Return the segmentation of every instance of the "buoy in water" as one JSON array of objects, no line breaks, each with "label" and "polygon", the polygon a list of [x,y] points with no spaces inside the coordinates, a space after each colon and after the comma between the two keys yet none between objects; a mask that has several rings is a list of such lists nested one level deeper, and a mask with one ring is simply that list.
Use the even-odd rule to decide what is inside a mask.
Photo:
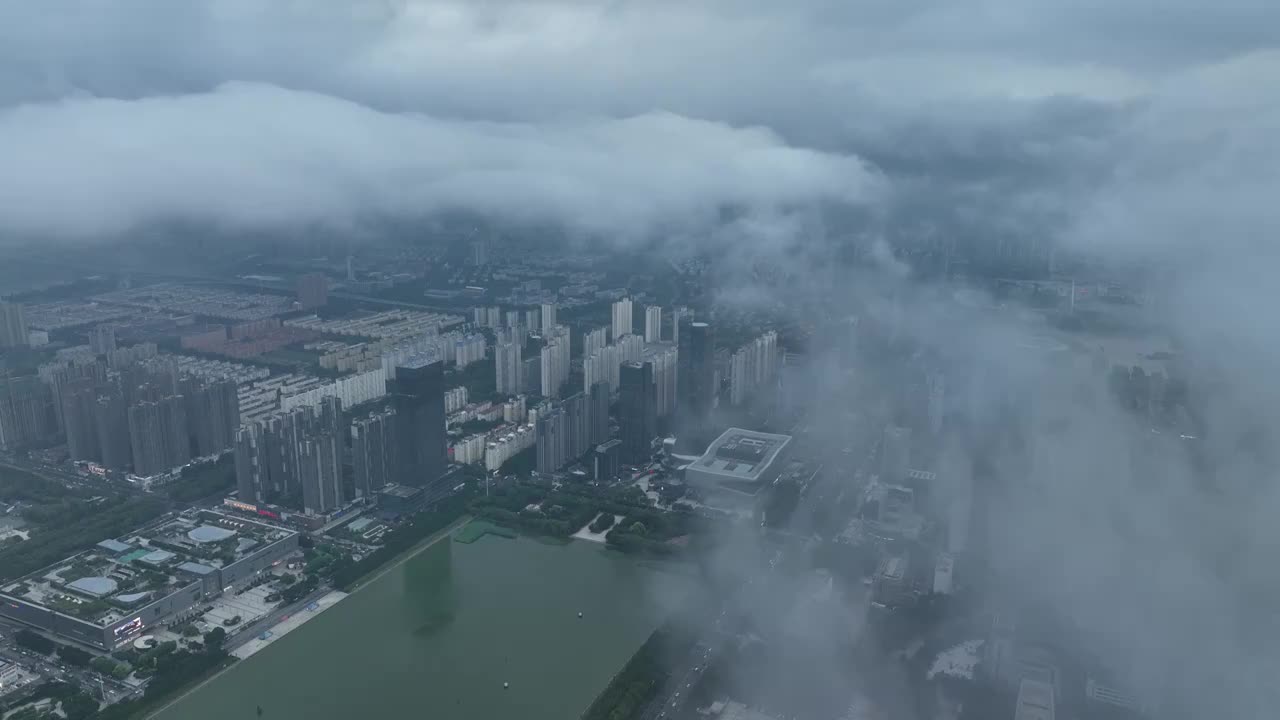
[{"label": "buoy in water", "polygon": [[509,683],[508,682],[504,682],[503,684],[503,688],[506,689],[510,688],[509,687]]}]

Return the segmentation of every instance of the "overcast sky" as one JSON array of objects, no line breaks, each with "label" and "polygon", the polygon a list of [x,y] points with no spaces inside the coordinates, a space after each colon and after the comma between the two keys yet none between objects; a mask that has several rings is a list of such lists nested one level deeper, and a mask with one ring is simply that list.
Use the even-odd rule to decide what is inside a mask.
[{"label": "overcast sky", "polygon": [[671,2],[357,0],[339,3],[261,0],[26,3],[0,1],[0,231],[12,238],[46,234],[81,239],[117,233],[150,220],[182,216],[254,225],[459,207],[598,230],[612,226],[634,233],[706,219],[721,204],[772,211],[832,200],[909,206],[920,217],[889,232],[921,231],[1044,233],[1093,244],[1194,242],[1197,223],[1229,220],[1228,232],[1247,233],[1276,219],[1266,192],[1277,178],[1275,124],[1280,108],[1280,9],[1265,0],[1190,2],[991,0],[975,2],[844,0]]}]

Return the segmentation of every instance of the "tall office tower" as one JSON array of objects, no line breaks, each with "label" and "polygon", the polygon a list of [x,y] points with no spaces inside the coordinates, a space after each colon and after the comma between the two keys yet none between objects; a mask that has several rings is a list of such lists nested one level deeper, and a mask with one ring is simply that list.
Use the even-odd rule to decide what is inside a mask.
[{"label": "tall office tower", "polygon": [[336,436],[329,432],[321,432],[305,438],[299,446],[299,474],[301,479],[304,513],[313,516],[326,513],[339,508],[344,502],[341,483],[342,473],[341,444]]},{"label": "tall office tower", "polygon": [[554,303],[542,303],[540,307],[541,315],[541,326],[544,330],[550,328],[557,326],[557,305]]},{"label": "tall office tower", "polygon": [[498,343],[495,349],[496,392],[513,395],[518,394],[523,390],[521,379],[522,368],[522,343],[512,342]]},{"label": "tall office tower", "polygon": [[0,450],[9,451],[45,440],[57,431],[52,408],[52,393],[49,387],[36,376],[0,379]]},{"label": "tall office tower", "polygon": [[396,447],[395,418],[394,412],[388,410],[353,422],[351,428],[353,471],[355,496],[359,498],[371,498],[395,476]]},{"label": "tall office tower", "polygon": [[593,479],[597,481],[610,481],[619,476],[621,448],[622,442],[618,438],[596,445],[593,455]]},{"label": "tall office tower", "polygon": [[64,420],[69,455],[72,460],[97,461],[101,459],[97,431],[96,414],[97,382],[90,378],[79,378],[68,383],[62,390],[62,413]]},{"label": "tall office tower", "polygon": [[267,459],[266,436],[262,422],[252,422],[239,427],[236,434],[235,461],[238,499],[242,502],[258,505],[267,502],[267,495],[270,485]]},{"label": "tall office tower", "polygon": [[894,426],[889,426],[885,428],[881,450],[881,481],[893,483],[898,483],[903,481],[910,466],[911,441],[912,433],[909,428]]},{"label": "tall office tower", "polygon": [[[715,380],[715,352],[713,327],[700,321],[688,324],[687,343],[680,343],[688,346],[688,373],[679,373],[678,381],[683,396],[682,401],[687,400],[690,414],[698,421],[705,419],[713,407],[716,393]],[[681,350],[680,359],[687,354]]]},{"label": "tall office tower", "polygon": [[563,404],[567,427],[567,460],[575,460],[587,453],[591,446],[590,409],[588,397],[585,393],[577,392],[564,399]]},{"label": "tall office tower", "polygon": [[89,345],[94,354],[101,355],[105,355],[117,350],[116,327],[109,324],[100,324],[92,328],[89,333]]},{"label": "tall office tower", "polygon": [[945,412],[945,378],[940,372],[929,373],[927,380],[928,386],[928,395],[927,408],[930,430],[935,435],[941,434]]},{"label": "tall office tower", "polygon": [[524,311],[524,325],[530,332],[537,332],[543,327],[541,324],[541,314],[537,308],[533,308]]},{"label": "tall office tower", "polygon": [[488,241],[483,239],[473,240],[470,247],[470,261],[473,266],[485,266],[488,262]]},{"label": "tall office tower", "polygon": [[608,344],[608,335],[609,329],[605,327],[601,327],[590,331],[583,336],[583,357],[588,358]]},{"label": "tall office tower", "polygon": [[0,348],[13,347],[22,347],[28,345],[28,331],[23,306],[20,304],[0,301]]},{"label": "tall office tower", "polygon": [[621,429],[622,452],[625,462],[640,463],[649,457],[651,440],[656,436],[656,390],[653,380],[653,364],[647,363],[626,363],[621,366],[620,380],[619,418]]},{"label": "tall office tower", "polygon": [[605,442],[609,437],[609,415],[611,390],[609,384],[601,381],[593,383],[590,387],[588,405],[589,403],[589,444],[593,446]]},{"label": "tall office tower", "polygon": [[105,467],[115,470],[128,470],[132,465],[132,451],[128,420],[128,408],[123,394],[119,388],[111,388],[99,395],[96,400],[95,413],[96,436],[100,447],[101,462]]},{"label": "tall office tower", "polygon": [[565,415],[562,408],[554,408],[544,413],[539,413],[536,429],[537,436],[536,445],[536,467],[538,472],[545,473],[551,473],[560,469],[565,463],[564,449],[563,445],[565,430]]},{"label": "tall office tower", "polygon": [[615,343],[623,336],[632,333],[633,309],[633,304],[631,298],[624,298],[612,304],[612,338]]},{"label": "tall office tower", "polygon": [[660,306],[652,305],[646,308],[645,313],[645,332],[644,337],[646,343],[656,343],[661,341],[662,311]]},{"label": "tall office tower", "polygon": [[687,324],[692,315],[691,311],[687,307],[681,306],[677,306],[669,313],[670,321],[669,337],[671,342],[678,344],[680,343],[681,327]]},{"label": "tall office tower", "polygon": [[299,304],[305,309],[321,307],[327,305],[328,287],[328,279],[321,273],[309,273],[298,277],[296,284],[296,293]]},{"label": "tall office tower", "polygon": [[395,410],[397,430],[397,480],[400,484],[426,488],[428,500],[438,499],[442,493],[438,485],[446,470],[447,456],[446,417],[444,399],[443,363],[426,360],[416,362],[412,359],[397,369],[392,405]]}]

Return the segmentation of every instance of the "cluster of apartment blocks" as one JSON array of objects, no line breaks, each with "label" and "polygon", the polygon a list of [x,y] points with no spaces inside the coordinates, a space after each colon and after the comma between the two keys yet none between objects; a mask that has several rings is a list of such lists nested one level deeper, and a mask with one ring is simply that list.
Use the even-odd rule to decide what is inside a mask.
[{"label": "cluster of apartment blocks", "polygon": [[[182,515],[161,520],[118,539],[102,541],[95,548],[0,586],[0,616],[106,652],[120,649],[142,634],[182,618],[218,595],[244,585],[298,549],[298,534],[291,530],[244,518],[207,511],[188,511]],[[96,575],[76,578],[77,568],[92,568]],[[162,578],[158,584],[143,585],[143,577]]]},{"label": "cluster of apartment blocks", "polygon": [[381,368],[391,373],[389,377],[394,378],[394,367],[407,356],[426,351],[434,351],[446,362],[462,367],[484,359],[486,343],[483,335],[458,332],[448,332],[443,334],[350,343],[341,341],[328,340],[307,344],[304,349],[319,353],[318,363],[321,368],[347,372],[361,372]]},{"label": "cluster of apartment blocks", "polygon": [[65,435],[71,459],[95,463],[109,469],[151,478],[187,464],[194,458],[216,455],[228,449],[239,418],[238,396],[234,380],[183,373],[169,358],[156,356],[154,345],[122,350],[112,348],[103,356],[90,348],[62,354],[55,361],[41,366],[37,376],[9,379],[0,384],[0,448],[13,449]]}]

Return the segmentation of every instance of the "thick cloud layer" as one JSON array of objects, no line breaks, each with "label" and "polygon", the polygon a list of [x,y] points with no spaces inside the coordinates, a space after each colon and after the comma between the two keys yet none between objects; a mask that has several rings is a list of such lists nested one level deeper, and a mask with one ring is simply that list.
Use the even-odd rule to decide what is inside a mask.
[{"label": "thick cloud layer", "polygon": [[229,84],[205,94],[152,97],[131,101],[79,97],[0,112],[0,152],[9,170],[0,179],[0,216],[10,231],[79,238],[117,234],[155,220],[192,219],[234,226],[276,227],[319,222],[342,222],[365,216],[415,217],[443,210],[469,210],[513,222],[558,223],[605,238],[637,238],[666,225],[711,227],[722,208],[782,212],[823,202],[864,202],[875,189],[877,178],[855,157],[789,147],[767,128],[739,128],[658,112],[623,118],[593,118],[535,124],[454,121],[407,113],[385,113],[333,97],[263,85]]}]

